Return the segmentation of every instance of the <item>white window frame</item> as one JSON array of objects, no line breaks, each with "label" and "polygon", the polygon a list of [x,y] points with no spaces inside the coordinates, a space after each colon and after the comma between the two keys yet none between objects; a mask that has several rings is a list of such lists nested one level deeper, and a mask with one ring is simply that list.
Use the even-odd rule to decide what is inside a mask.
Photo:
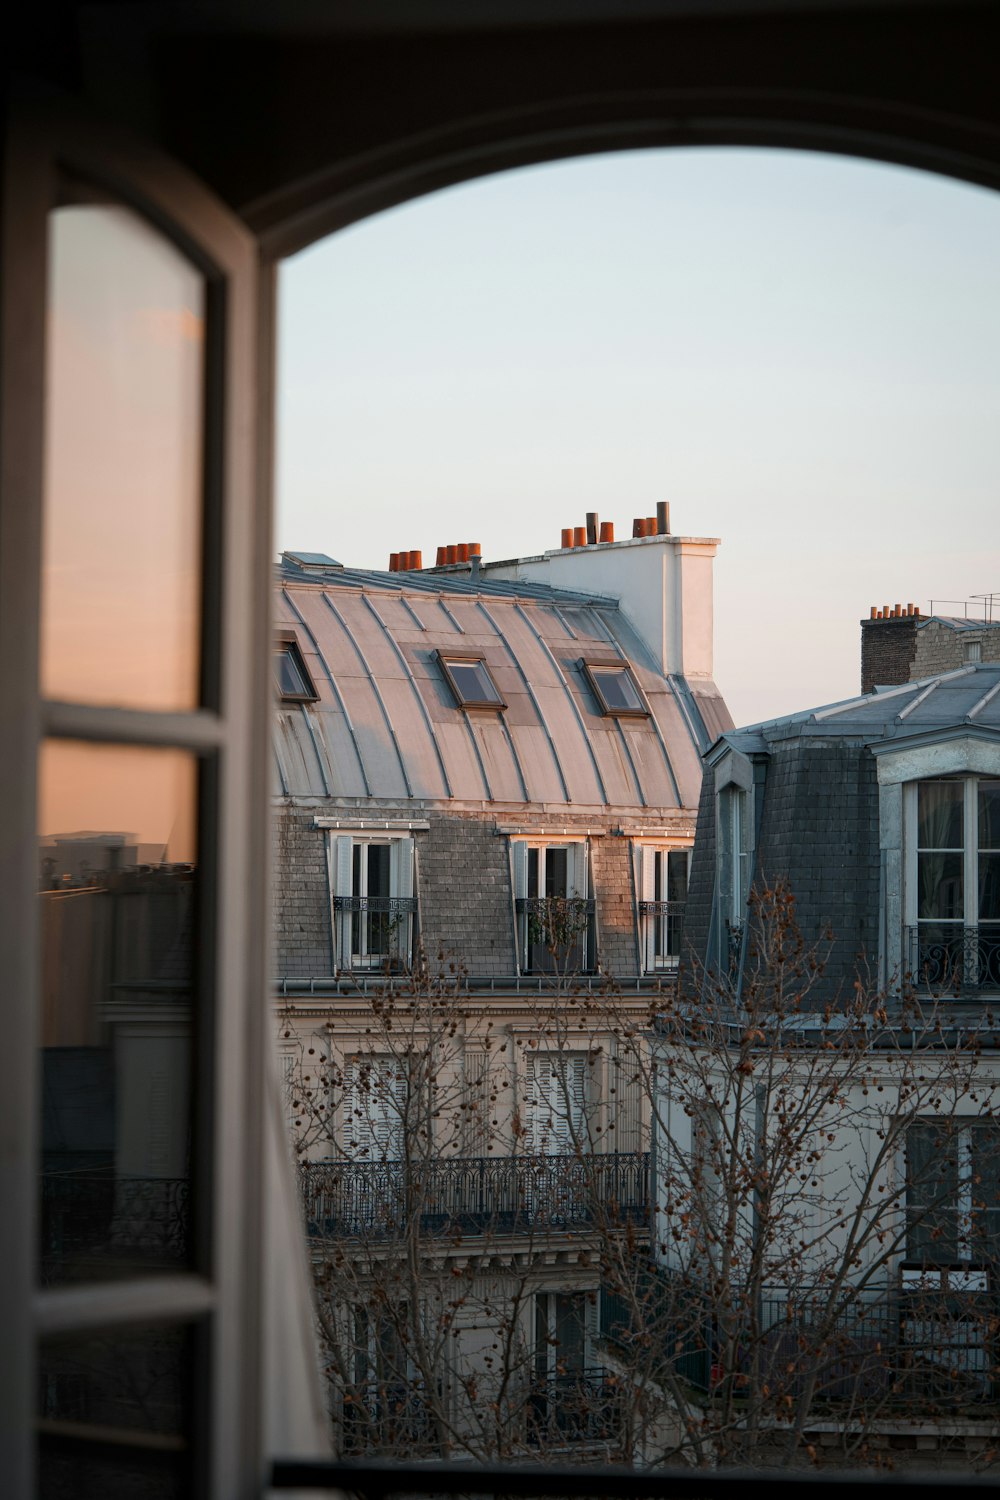
[{"label": "white window frame", "polygon": [[[1000,776],[970,771],[956,774],[922,777],[904,784],[902,789],[904,838],[903,913],[906,938],[905,957],[907,971],[918,986],[924,985],[929,973],[933,984],[940,983],[942,989],[954,988],[956,983],[967,985],[981,993],[994,993],[1000,986],[1000,982],[982,984],[980,973],[980,921],[978,909],[979,858],[978,791],[980,782],[1000,780]],[[918,811],[920,786],[938,782],[960,783],[963,791],[962,899],[962,919],[919,918],[919,884]],[[921,927],[954,928],[958,956],[952,962],[946,956],[947,945],[942,943],[936,957],[929,958],[920,937]],[[995,925],[997,939],[1000,944],[1000,926],[1000,922],[985,924],[992,929]]]},{"label": "white window frame", "polygon": [[[390,861],[389,876],[389,900],[412,902],[415,889],[415,843],[410,833],[331,832],[328,847],[334,963],[337,972],[383,969],[388,955],[372,947],[370,922],[354,920],[355,916],[364,917],[364,911],[338,905],[339,900],[367,900],[367,862],[363,854],[360,861],[361,881],[355,882],[354,855],[356,849],[365,850],[373,845],[388,848]],[[416,908],[393,911],[391,907],[386,916],[396,955],[405,968],[411,964],[416,927]]]},{"label": "white window frame", "polygon": [[[976,1180],[974,1167],[973,1140],[975,1132],[992,1130],[994,1138],[993,1149],[1000,1154],[1000,1124],[986,1117],[959,1118],[927,1116],[913,1121],[909,1129],[922,1127],[938,1130],[954,1131],[956,1166],[955,1202],[942,1202],[936,1207],[928,1207],[928,1215],[954,1213],[955,1223],[955,1254],[921,1261],[911,1256],[910,1227],[906,1225],[906,1261],[911,1265],[921,1264],[930,1269],[982,1264],[982,1258],[973,1257],[973,1228],[976,1209]],[[902,1170],[906,1214],[910,1211],[910,1184],[906,1158],[906,1141],[904,1136],[902,1156]]]},{"label": "white window frame", "polygon": [[684,910],[678,913],[642,911],[643,904],[669,902],[669,898],[662,895],[664,889],[670,890],[668,877],[670,856],[683,853],[686,857],[685,900],[676,904],[685,907],[693,847],[690,842],[681,843],[675,842],[636,842],[634,851],[639,909],[637,913],[642,970],[647,973],[676,972],[680,959],[680,941]]},{"label": "white window frame", "polygon": [[[510,848],[515,906],[518,973],[531,969],[531,950],[534,945],[530,939],[530,919],[527,911],[518,911],[517,903],[522,900],[543,898],[529,894],[529,856],[531,850],[538,851],[537,882],[540,891],[544,889],[546,857],[551,850],[567,851],[566,900],[588,901],[590,897],[590,871],[589,840],[585,837],[554,836],[511,840]],[[593,921],[589,918],[586,927],[580,935],[585,968],[588,961],[588,951],[591,946]]]},{"label": "white window frame", "polygon": [[341,1115],[340,1144],[344,1155],[352,1160],[374,1164],[398,1162],[404,1158],[409,1086],[406,1059],[389,1054],[373,1053],[355,1053],[345,1059]]}]

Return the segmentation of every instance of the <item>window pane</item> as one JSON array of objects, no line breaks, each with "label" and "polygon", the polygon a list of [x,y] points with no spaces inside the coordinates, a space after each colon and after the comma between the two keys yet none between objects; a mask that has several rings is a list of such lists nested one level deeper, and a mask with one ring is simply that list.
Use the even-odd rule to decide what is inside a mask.
[{"label": "window pane", "polygon": [[289,646],[275,654],[275,666],[278,689],[281,696],[297,698],[312,696],[311,686],[307,683],[293,648]]},{"label": "window pane", "polygon": [[447,659],[447,665],[460,701],[464,703],[501,703],[500,696],[484,663]]},{"label": "window pane", "polygon": [[918,919],[959,920],[963,917],[963,893],[962,888],[963,858],[960,853],[927,852],[918,854]]},{"label": "window pane", "polygon": [[1000,781],[980,781],[978,788],[978,837],[980,850],[1000,851]]},{"label": "window pane", "polygon": [[930,782],[926,781],[918,783],[918,847],[926,849],[964,849],[963,821],[964,784],[960,781],[948,781]]},{"label": "window pane", "polygon": [[137,1496],[180,1500],[192,1492],[189,1450],[190,1427],[191,1341],[188,1329],[146,1326],[126,1331],[100,1332],[44,1341],[40,1347],[37,1396],[39,1451],[38,1493],[41,1500],[131,1500]]},{"label": "window pane", "polygon": [[980,921],[1000,921],[1000,853],[981,854],[979,858],[979,897],[978,912]]},{"label": "window pane", "polygon": [[685,902],[687,891],[689,850],[674,850],[668,853],[668,887],[667,900]]},{"label": "window pane", "polygon": [[40,763],[39,886],[42,962],[41,1279],[44,1284],[132,1276],[160,1268],[178,1269],[189,1262],[189,1188],[191,1029],[197,890],[195,877],[196,761],[184,752],[53,741],[44,745]]},{"label": "window pane", "polygon": [[643,712],[643,704],[628,672],[623,669],[604,670],[597,668],[592,668],[594,678],[610,710],[619,709]]},{"label": "window pane", "polygon": [[109,203],[85,202],[83,192],[51,214],[42,627],[42,692],[57,699],[174,710],[195,707],[199,698],[205,279],[166,239],[130,209]]},{"label": "window pane", "polygon": [[907,1259],[946,1265],[958,1258],[958,1210],[960,1131],[955,1127],[921,1124],[911,1126],[906,1134]]}]

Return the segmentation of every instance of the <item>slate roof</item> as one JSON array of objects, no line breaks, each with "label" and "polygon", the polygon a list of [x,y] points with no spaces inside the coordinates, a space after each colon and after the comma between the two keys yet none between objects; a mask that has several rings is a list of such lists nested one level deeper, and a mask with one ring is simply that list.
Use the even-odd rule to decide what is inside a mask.
[{"label": "slate roof", "polygon": [[889,687],[878,687],[869,694],[725,732],[719,739],[742,751],[763,750],[769,743],[794,737],[855,738],[868,743],[929,735],[963,725],[1000,732],[1000,663],[971,663],[944,674]]},{"label": "slate roof", "polygon": [[[532,804],[544,809],[690,809],[696,806],[701,782],[701,754],[732,722],[713,683],[663,676],[613,598],[523,582],[477,579],[467,571],[387,573],[345,568],[320,554],[285,554],[278,572],[277,624],[293,629],[318,692],[318,703],[282,705],[275,742],[278,788],[285,795],[359,799]],[[618,719],[600,714],[577,663],[584,657],[628,661],[652,711],[650,718]],[[437,649],[481,653],[508,707],[502,712],[458,709],[435,657]]]}]

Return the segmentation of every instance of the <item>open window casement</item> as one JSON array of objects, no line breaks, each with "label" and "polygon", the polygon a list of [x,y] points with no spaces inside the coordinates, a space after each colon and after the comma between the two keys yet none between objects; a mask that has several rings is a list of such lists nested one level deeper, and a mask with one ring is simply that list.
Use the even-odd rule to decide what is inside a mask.
[{"label": "open window casement", "polygon": [[411,837],[395,836],[378,839],[339,834],[330,837],[329,856],[332,901],[334,965],[340,971],[356,968],[378,968],[411,962],[414,930],[414,842]]},{"label": "open window casement", "polygon": [[515,839],[510,847],[517,919],[518,957],[520,969],[543,971],[558,966],[585,968],[591,961],[589,894],[589,854],[587,841],[545,843]]},{"label": "open window casement", "polygon": [[638,914],[642,967],[647,972],[676,969],[680,958],[680,946],[687,892],[690,858],[690,848],[670,848],[644,844],[636,849],[636,867],[639,909]]}]

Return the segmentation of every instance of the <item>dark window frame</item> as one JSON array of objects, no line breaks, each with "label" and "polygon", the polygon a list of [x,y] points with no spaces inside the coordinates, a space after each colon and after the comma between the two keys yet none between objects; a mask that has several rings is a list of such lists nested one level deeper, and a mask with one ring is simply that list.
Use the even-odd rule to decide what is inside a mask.
[{"label": "dark window frame", "polygon": [[[636,678],[630,663],[626,660],[614,659],[580,658],[579,666],[598,705],[600,713],[605,717],[648,718],[652,716],[647,700]],[[596,673],[614,671],[629,682],[639,701],[640,707],[626,707],[609,704]]]},{"label": "dark window frame", "polygon": [[306,663],[295,632],[290,630],[279,630],[275,635],[274,654],[275,661],[283,655],[289,656],[295,669],[308,689],[306,693],[292,693],[283,690],[276,673],[276,691],[280,702],[305,703],[318,701],[319,695]]},{"label": "dark window frame", "polygon": [[[480,653],[471,653],[456,651],[445,651],[438,649],[435,656],[458,707],[464,709],[472,708],[499,711],[507,709],[507,704],[500,693],[484,656]],[[495,694],[496,698],[472,697],[462,690],[450,668],[452,662],[460,664],[473,665],[479,667],[485,675]]]}]

